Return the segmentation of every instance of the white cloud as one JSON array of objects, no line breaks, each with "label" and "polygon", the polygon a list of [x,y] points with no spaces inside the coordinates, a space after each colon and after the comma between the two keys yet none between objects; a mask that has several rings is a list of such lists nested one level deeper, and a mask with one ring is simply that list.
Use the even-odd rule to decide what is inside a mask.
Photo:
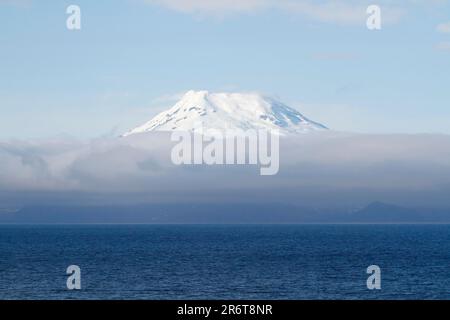
[{"label": "white cloud", "polygon": [[188,90],[184,90],[186,91],[182,91],[175,93],[162,95],[153,99],[150,103],[153,105],[158,104],[156,105],[164,104],[166,108],[172,104],[173,104],[182,98]]},{"label": "white cloud", "polygon": [[[221,17],[235,13],[248,13],[265,10],[277,10],[306,17],[314,21],[342,24],[363,24],[367,18],[366,10],[371,1],[360,1],[328,0],[319,2],[310,0],[223,0],[143,0],[150,4],[160,5],[173,10],[186,13]],[[383,19],[385,23],[390,23],[398,21],[403,14],[403,10],[397,7],[392,6],[389,1],[380,1],[383,9]]]},{"label": "white cloud", "polygon": [[324,61],[352,61],[358,59],[359,57],[358,55],[350,52],[316,52],[311,55],[311,58],[315,60]]},{"label": "white cloud", "polygon": [[338,188],[352,187],[408,190],[414,188],[433,189],[443,185],[450,185],[450,136],[438,135],[362,135],[328,132],[321,134],[305,135],[300,138],[281,140],[279,175],[261,178],[258,166],[174,166],[170,159],[172,144],[169,134],[158,133],[138,135],[120,139],[102,139],[86,143],[60,140],[52,142],[18,142],[0,143],[0,192],[41,191],[67,191],[137,193],[148,192],[155,199],[160,196],[176,199],[187,192],[196,190],[199,195],[215,192],[218,197],[225,190],[234,190],[254,192],[262,188],[273,191],[273,200],[277,200],[279,188],[287,189],[294,193],[298,188],[315,186]]},{"label": "white cloud", "polygon": [[438,43],[436,47],[437,50],[443,51],[450,52],[450,41],[443,41],[439,43]]},{"label": "white cloud", "polygon": [[231,0],[144,0],[149,3],[161,5],[174,10],[189,13],[221,14],[233,12],[248,12],[268,7],[273,4],[273,0],[245,0],[241,1]]},{"label": "white cloud", "polygon": [[436,28],[437,31],[441,33],[450,33],[450,21],[448,22],[439,24]]},{"label": "white cloud", "polygon": [[321,3],[316,3],[308,1],[284,1],[281,8],[290,12],[303,15],[313,20],[324,22],[329,22],[341,24],[363,24],[367,18],[366,11],[367,6],[361,5],[360,4],[352,5],[347,2],[339,1],[329,1]]}]

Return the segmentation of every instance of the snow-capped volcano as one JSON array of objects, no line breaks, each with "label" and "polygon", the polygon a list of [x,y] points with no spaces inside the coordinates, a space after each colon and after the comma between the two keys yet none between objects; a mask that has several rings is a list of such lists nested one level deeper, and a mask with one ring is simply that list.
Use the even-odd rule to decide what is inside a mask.
[{"label": "snow-capped volcano", "polygon": [[243,130],[254,129],[279,130],[280,134],[300,133],[327,129],[326,127],[305,117],[297,111],[272,98],[253,93],[210,93],[206,91],[189,91],[171,108],[159,114],[148,122],[124,134],[124,136],[151,131],[191,131],[201,128],[205,130],[211,129],[222,130],[228,130],[239,129]]}]

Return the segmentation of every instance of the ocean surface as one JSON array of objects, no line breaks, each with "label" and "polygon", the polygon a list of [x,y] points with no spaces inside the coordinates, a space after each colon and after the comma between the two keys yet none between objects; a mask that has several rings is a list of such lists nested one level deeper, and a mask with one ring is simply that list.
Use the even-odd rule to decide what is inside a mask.
[{"label": "ocean surface", "polygon": [[[0,299],[450,299],[450,225],[222,225],[76,225],[38,226],[0,225]],[[81,290],[68,291],[66,269],[69,265],[78,265],[81,269]],[[381,290],[368,290],[366,284],[367,277],[366,268],[371,265],[378,265],[381,269]]]}]

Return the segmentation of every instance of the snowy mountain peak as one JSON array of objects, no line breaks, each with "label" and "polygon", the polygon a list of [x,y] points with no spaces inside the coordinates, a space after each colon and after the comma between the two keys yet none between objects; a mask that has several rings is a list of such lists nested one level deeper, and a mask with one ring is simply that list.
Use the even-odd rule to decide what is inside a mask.
[{"label": "snowy mountain peak", "polygon": [[211,93],[207,91],[194,91],[190,90],[173,107],[161,113],[143,125],[128,132],[123,136],[152,131],[192,131],[201,127],[205,130],[212,129],[220,130],[251,129],[264,129],[269,130],[278,129],[281,134],[300,133],[328,129],[324,126],[308,119],[297,111],[274,99],[254,93]]}]

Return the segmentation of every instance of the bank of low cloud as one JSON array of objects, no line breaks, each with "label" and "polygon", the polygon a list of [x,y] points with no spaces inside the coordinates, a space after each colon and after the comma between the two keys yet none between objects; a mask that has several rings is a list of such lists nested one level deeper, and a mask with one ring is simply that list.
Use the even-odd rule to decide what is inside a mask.
[{"label": "bank of low cloud", "polygon": [[[328,132],[317,134],[307,134],[280,138],[280,166],[278,174],[271,176],[260,176],[258,165],[174,165],[171,160],[171,151],[174,144],[167,133],[149,133],[126,138],[102,139],[90,141],[55,140],[51,141],[9,141],[0,143],[0,192],[20,198],[21,193],[39,192],[50,194],[94,194],[112,195],[116,200],[121,198],[144,202],[176,201],[191,201],[206,202],[217,201],[240,202],[262,201],[296,203],[307,200],[311,203],[329,201],[351,201],[351,197],[378,200],[384,195],[394,202],[396,198],[403,201],[411,194],[427,194],[424,204],[435,196],[441,199],[450,186],[450,135],[362,135]],[[133,194],[142,196],[135,198]]]}]

